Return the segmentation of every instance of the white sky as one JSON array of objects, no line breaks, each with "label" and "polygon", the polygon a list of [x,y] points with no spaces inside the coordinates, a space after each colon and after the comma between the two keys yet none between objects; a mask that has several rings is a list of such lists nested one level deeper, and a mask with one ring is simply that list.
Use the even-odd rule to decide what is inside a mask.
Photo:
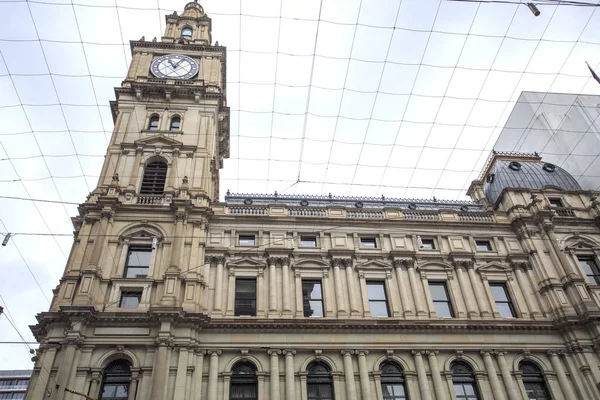
[{"label": "white sky", "polygon": [[[213,21],[213,39],[227,47],[228,104],[231,108],[231,156],[221,173],[221,191],[321,194],[464,199],[469,182],[477,176],[517,98],[522,90],[600,94],[600,86],[590,76],[585,60],[600,72],[600,15],[596,7],[540,6],[541,15],[535,18],[525,5],[464,3],[434,0],[208,0],[200,2]],[[0,195],[81,203],[95,186],[113,125],[108,105],[125,74],[130,58],[128,40],[162,36],[165,14],[183,10],[185,1],[97,0],[0,1],[0,113]],[[7,247],[0,247],[0,304],[6,306],[25,340],[33,340],[27,325],[35,323],[35,314],[45,309],[63,270],[72,242],[70,218],[77,214],[75,205],[0,199],[0,232],[62,234],[66,236],[15,235]],[[30,355],[23,345],[0,344],[0,369],[31,368]],[[20,341],[4,315],[0,319],[0,341]]]}]

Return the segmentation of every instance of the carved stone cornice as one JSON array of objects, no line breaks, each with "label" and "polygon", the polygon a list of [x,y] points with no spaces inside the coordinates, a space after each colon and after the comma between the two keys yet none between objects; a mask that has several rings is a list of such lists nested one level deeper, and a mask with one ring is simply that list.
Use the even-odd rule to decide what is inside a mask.
[{"label": "carved stone cornice", "polygon": [[174,347],[174,339],[171,337],[159,337],[155,339],[155,343],[160,347],[170,347],[170,348]]},{"label": "carved stone cornice", "polygon": [[289,258],[287,257],[268,257],[267,261],[269,266],[274,265],[276,266],[277,264],[284,265],[289,265]]},{"label": "carved stone cornice", "polygon": [[331,259],[331,263],[332,267],[344,267],[342,268],[351,267],[352,265],[352,259],[348,258],[337,258],[337,257]]},{"label": "carved stone cornice", "polygon": [[461,259],[455,259],[457,260],[453,260],[452,263],[456,268],[463,268],[468,270],[469,269],[474,268],[474,262],[473,260]]},{"label": "carved stone cornice", "polygon": [[393,258],[392,263],[393,267],[398,268],[407,268],[414,267],[415,262],[413,258]]}]

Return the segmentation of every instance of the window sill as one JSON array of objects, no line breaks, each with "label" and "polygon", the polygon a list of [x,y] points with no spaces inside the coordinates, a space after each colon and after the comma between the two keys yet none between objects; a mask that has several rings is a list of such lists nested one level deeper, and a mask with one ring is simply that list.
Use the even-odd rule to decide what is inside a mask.
[{"label": "window sill", "polygon": [[141,132],[147,134],[168,134],[179,135],[183,134],[183,131],[179,130],[175,131],[167,130],[154,130],[142,129]]}]

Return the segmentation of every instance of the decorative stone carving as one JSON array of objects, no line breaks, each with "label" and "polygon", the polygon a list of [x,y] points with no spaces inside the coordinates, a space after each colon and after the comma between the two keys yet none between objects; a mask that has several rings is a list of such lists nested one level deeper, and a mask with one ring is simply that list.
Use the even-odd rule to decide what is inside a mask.
[{"label": "decorative stone carving", "polygon": [[392,261],[392,265],[396,268],[404,267],[405,268],[413,267],[414,265],[414,259],[410,258],[401,258],[399,259],[395,259]]},{"label": "decorative stone carving", "polygon": [[460,268],[469,269],[474,267],[474,261],[472,260],[455,260],[454,259],[453,264],[456,268]]}]

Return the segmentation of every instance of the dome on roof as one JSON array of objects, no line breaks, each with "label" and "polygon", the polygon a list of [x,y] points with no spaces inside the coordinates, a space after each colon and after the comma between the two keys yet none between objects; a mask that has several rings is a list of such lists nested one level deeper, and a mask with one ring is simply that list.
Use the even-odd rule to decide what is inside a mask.
[{"label": "dome on roof", "polygon": [[567,172],[563,169],[553,164],[535,161],[518,161],[503,159],[499,159],[494,162],[493,167],[486,176],[486,180],[484,184],[484,191],[486,198],[491,204],[495,204],[504,188],[513,188],[542,189],[548,187],[552,187],[564,190],[581,190],[581,188],[575,179]]},{"label": "dome on roof", "polygon": [[196,1],[185,4],[184,11],[182,15],[182,16],[186,17],[197,18],[204,16],[204,11],[201,5]]}]

